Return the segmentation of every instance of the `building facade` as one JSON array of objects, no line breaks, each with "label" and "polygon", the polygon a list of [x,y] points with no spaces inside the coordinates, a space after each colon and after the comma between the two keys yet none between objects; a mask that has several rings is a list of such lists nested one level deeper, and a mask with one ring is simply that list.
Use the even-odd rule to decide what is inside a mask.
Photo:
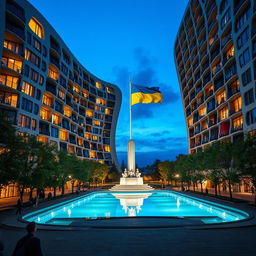
[{"label": "building facade", "polygon": [[252,0],[190,0],[188,4],[175,41],[174,52],[176,66],[183,103],[188,137],[189,153],[200,151],[211,143],[217,140],[223,140],[234,141],[245,133],[256,131],[256,89],[255,85],[256,71],[256,1]]},{"label": "building facade", "polygon": [[0,49],[1,64],[0,69],[0,112],[8,117],[17,128],[20,133],[29,133],[37,136],[39,141],[46,142],[57,146],[60,150],[75,154],[81,158],[97,160],[110,166],[114,163],[118,165],[115,148],[115,135],[117,120],[122,98],[120,89],[116,86],[98,78],[83,67],[71,52],[57,33],[42,15],[26,0],[2,0],[0,4]]}]

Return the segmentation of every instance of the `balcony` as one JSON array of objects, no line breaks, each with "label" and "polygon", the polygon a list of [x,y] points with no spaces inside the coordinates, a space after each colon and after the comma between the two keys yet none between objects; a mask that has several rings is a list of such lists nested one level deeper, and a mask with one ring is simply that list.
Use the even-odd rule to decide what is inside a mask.
[{"label": "balcony", "polygon": [[216,134],[211,134],[210,138],[210,142],[211,141],[218,139],[218,135]]},{"label": "balcony", "polygon": [[7,2],[6,9],[16,16],[20,19],[25,23],[26,21],[24,13],[24,10],[21,8],[17,6],[13,3]]},{"label": "balcony", "polygon": [[232,76],[236,74],[236,65],[231,66],[230,68],[225,71],[225,81],[227,82]]},{"label": "balcony", "polygon": [[228,34],[225,38],[223,42],[222,40],[221,46],[222,48],[226,45],[228,41],[232,39],[232,34]]},{"label": "balcony", "polygon": [[217,65],[214,71],[213,72],[214,75],[220,71],[222,67],[220,66],[222,65]]},{"label": "balcony", "polygon": [[53,84],[46,83],[46,91],[48,91],[55,95],[56,95],[56,86],[52,85]]},{"label": "balcony", "polygon": [[234,9],[234,14],[236,14],[245,1],[244,0],[240,0],[235,4]]},{"label": "balcony", "polygon": [[217,19],[213,19],[209,25],[208,27],[208,31],[209,33],[217,21]]},{"label": "balcony", "polygon": [[205,99],[205,100],[209,98],[209,97],[213,95],[213,90],[211,90],[206,94]]},{"label": "balcony", "polygon": [[15,34],[20,38],[24,40],[25,40],[25,35],[24,30],[12,24],[7,22],[6,24],[6,28]]},{"label": "balcony", "polygon": [[230,116],[241,111],[242,109],[243,108],[236,109],[232,109],[232,107],[229,111],[229,116]]},{"label": "balcony", "polygon": [[240,88],[238,87],[234,87],[236,88],[232,88],[228,90],[228,98],[229,98],[235,94],[239,92],[240,92]]},{"label": "balcony", "polygon": [[[10,69],[11,69],[16,72],[21,73],[22,71],[22,64],[20,65],[15,64],[15,61],[17,60],[12,59],[8,59],[3,57],[1,60],[1,65]],[[18,62],[22,63],[19,61],[18,61]]]},{"label": "balcony", "polygon": [[224,85],[224,82],[225,81],[221,80],[217,82],[216,83],[214,86],[214,90],[215,92]]},{"label": "balcony", "polygon": [[52,56],[50,58],[50,62],[54,64],[54,65],[60,69],[60,65],[58,60]]},{"label": "balcony", "polygon": [[210,56],[211,63],[215,58],[215,57],[219,55],[219,50],[218,49],[216,50],[212,53],[211,54],[211,58]]},{"label": "balcony", "polygon": [[232,133],[243,130],[243,124],[240,125],[235,127],[233,126],[232,125],[231,132]]},{"label": "balcony", "polygon": [[209,9],[208,9],[206,14],[207,16],[207,18],[209,18],[212,12],[212,11],[216,6],[215,2],[213,2]]}]

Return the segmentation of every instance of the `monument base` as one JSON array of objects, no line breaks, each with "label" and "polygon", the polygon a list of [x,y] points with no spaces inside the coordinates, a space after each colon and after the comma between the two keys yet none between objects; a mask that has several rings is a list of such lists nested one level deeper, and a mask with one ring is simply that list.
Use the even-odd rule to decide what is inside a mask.
[{"label": "monument base", "polygon": [[143,185],[143,178],[141,177],[128,177],[124,178],[125,177],[121,178],[120,179],[120,185]]},{"label": "monument base", "polygon": [[150,186],[148,185],[143,183],[143,178],[141,177],[124,177],[120,178],[120,185],[116,185],[109,190],[112,191],[149,191],[155,190]]}]

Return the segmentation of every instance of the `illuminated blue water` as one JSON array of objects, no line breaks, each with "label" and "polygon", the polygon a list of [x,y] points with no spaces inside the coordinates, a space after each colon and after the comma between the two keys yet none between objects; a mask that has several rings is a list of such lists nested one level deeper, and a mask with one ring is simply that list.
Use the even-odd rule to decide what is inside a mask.
[{"label": "illuminated blue water", "polygon": [[247,218],[248,214],[242,211],[222,205],[199,199],[189,196],[185,196],[176,192],[164,191],[155,191],[153,192],[100,192],[96,192],[59,204],[25,215],[23,219],[43,224],[55,224],[68,225],[75,221],[87,218],[100,218],[123,217],[145,216],[184,217],[197,217],[205,223],[215,223],[235,221],[241,220]]}]

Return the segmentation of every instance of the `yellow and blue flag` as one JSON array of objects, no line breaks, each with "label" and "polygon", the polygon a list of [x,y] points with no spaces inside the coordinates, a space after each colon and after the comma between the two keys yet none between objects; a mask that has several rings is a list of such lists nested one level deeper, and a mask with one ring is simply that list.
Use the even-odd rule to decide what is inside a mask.
[{"label": "yellow and blue flag", "polygon": [[159,89],[159,87],[146,87],[138,85],[132,84],[131,104],[132,105],[134,105],[140,103],[148,104],[149,103],[162,103],[162,95]]}]

